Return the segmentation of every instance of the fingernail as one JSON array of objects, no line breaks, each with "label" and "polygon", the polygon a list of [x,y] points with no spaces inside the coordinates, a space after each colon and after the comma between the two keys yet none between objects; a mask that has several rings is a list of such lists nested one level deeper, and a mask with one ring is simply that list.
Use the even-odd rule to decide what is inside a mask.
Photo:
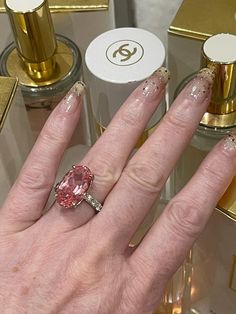
[{"label": "fingernail", "polygon": [[236,153],[236,131],[235,131],[233,132],[232,132],[228,134],[227,135],[223,141],[223,146],[224,150],[229,151],[235,153]]},{"label": "fingernail", "polygon": [[149,98],[150,99],[155,98],[165,87],[170,78],[170,73],[168,69],[164,67],[162,67],[157,70],[148,78],[142,83],[140,87],[142,90],[142,95]]},{"label": "fingernail", "polygon": [[203,102],[210,97],[212,85],[213,85],[214,77],[214,72],[211,70],[207,68],[203,68],[196,76],[187,86],[185,90],[185,94],[189,99],[193,100],[197,103],[201,103]]},{"label": "fingernail", "polygon": [[206,80],[212,85],[213,85],[214,80],[215,76],[215,72],[214,69],[204,68],[200,70],[197,76],[197,77],[202,78]]},{"label": "fingernail", "polygon": [[73,113],[77,108],[79,104],[79,100],[80,98],[83,94],[85,90],[85,84],[82,82],[80,81],[75,83],[66,95],[62,100],[60,104],[60,110],[63,112],[69,113]]}]

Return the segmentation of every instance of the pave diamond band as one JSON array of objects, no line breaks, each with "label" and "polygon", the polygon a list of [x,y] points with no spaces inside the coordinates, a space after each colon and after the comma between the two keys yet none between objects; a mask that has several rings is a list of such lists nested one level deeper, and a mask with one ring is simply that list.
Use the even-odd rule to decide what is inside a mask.
[{"label": "pave diamond band", "polygon": [[98,201],[89,194],[87,193],[85,193],[83,197],[86,202],[96,211],[96,213],[100,212],[102,208],[102,204],[98,202]]}]

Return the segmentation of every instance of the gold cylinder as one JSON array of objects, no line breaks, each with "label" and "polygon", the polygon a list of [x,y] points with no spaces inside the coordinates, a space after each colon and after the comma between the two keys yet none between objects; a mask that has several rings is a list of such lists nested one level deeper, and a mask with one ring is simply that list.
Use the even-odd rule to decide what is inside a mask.
[{"label": "gold cylinder", "polygon": [[[206,44],[207,40],[203,43],[201,62],[201,67],[207,67],[214,70],[215,76],[213,85],[212,90],[212,95],[211,102],[203,119],[203,124],[212,125],[210,126],[228,127],[236,124],[236,52],[234,57],[234,59],[227,62],[223,62],[220,60],[215,60],[204,51],[204,45]],[[228,34],[218,34],[208,38],[210,39],[215,36],[222,35],[231,36],[235,36]],[[224,47],[219,47],[216,49],[224,49]],[[235,50],[233,45],[232,50]]]},{"label": "gold cylinder", "polygon": [[217,206],[218,209],[222,211],[230,217],[236,221],[236,175],[228,188],[222,197]]},{"label": "gold cylinder", "polygon": [[26,71],[30,77],[36,80],[41,80],[48,79],[53,74],[56,65],[55,63],[54,56],[56,52],[57,46],[54,29],[47,0],[42,0],[42,3],[37,7],[28,12],[15,11],[7,5],[7,0],[5,1],[6,10],[8,14],[13,32],[18,53],[25,66]]}]

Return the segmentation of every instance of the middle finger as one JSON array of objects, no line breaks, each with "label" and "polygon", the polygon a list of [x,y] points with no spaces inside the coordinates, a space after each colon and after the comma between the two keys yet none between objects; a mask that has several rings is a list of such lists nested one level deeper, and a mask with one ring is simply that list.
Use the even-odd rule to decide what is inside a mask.
[{"label": "middle finger", "polygon": [[213,77],[213,73],[208,69],[203,69],[187,86],[176,99],[156,130],[138,151],[125,168],[121,177],[113,190],[107,198],[102,211],[96,218],[97,228],[103,230],[109,225],[109,231],[106,232],[106,238],[113,243],[120,245],[122,250],[126,248],[136,230],[143,220],[156,199],[160,194],[163,187],[175,164],[194,133],[210,101],[211,95],[211,88]]}]

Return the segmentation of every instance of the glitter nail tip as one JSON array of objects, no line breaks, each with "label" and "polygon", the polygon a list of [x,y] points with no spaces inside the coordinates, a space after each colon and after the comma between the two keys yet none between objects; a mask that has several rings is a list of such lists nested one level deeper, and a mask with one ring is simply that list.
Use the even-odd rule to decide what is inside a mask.
[{"label": "glitter nail tip", "polygon": [[235,151],[236,153],[236,132],[231,132],[233,133],[229,133],[224,140],[224,149],[228,151]]}]

